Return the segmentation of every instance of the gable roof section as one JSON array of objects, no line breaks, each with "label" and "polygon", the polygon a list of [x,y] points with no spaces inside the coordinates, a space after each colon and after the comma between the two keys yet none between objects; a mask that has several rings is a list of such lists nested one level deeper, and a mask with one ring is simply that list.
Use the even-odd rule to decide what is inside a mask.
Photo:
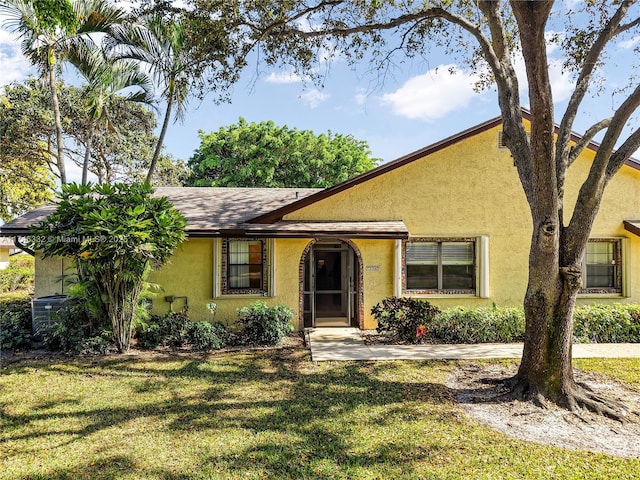
[{"label": "gable roof section", "polygon": [[[376,168],[338,184],[267,213],[254,218],[249,222],[261,224],[265,223],[269,224],[280,221],[286,215],[360,184],[418,160],[462,141],[496,127],[502,124],[502,117],[500,116],[470,128],[423,148],[391,161],[383,164]],[[640,162],[630,157],[624,164],[640,171]],[[585,147],[596,152],[600,145],[593,141]],[[530,120],[531,116],[527,110],[522,109],[523,119]],[[582,137],[572,132],[571,141],[576,142]],[[556,132],[558,127],[556,124]]]}]

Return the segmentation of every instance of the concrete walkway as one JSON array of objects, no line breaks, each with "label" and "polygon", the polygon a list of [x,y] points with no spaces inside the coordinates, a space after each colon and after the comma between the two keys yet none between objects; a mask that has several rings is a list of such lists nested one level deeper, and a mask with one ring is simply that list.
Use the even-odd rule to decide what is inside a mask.
[{"label": "concrete walkway", "polygon": [[[434,345],[365,345],[359,330],[355,328],[341,328],[330,327],[310,329],[306,332],[313,361],[379,360],[457,359],[519,358],[522,354],[523,345],[519,343],[509,344],[476,344],[452,345],[448,344]],[[640,358],[640,344],[573,344],[573,358]]]}]

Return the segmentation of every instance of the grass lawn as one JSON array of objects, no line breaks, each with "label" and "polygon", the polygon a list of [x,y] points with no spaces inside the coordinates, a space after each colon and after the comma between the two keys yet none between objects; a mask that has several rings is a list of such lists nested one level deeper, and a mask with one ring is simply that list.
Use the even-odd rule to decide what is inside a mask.
[{"label": "grass lawn", "polygon": [[[294,349],[215,354],[211,356],[86,359],[56,359],[24,361],[0,371],[0,479],[258,479],[267,478],[292,479],[545,478],[640,478],[640,461],[536,445],[512,439],[467,420],[443,382],[456,363],[450,362],[332,362],[312,364],[306,351]],[[640,387],[640,364],[639,360],[577,361],[579,367],[609,372],[629,384]]]}]

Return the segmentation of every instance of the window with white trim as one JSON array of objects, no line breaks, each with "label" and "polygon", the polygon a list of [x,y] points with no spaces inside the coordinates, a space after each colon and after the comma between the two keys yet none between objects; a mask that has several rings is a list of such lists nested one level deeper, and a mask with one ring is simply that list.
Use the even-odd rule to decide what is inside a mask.
[{"label": "window with white trim", "polygon": [[583,262],[582,272],[583,288],[580,293],[610,293],[621,294],[623,281],[622,262],[622,243],[621,239],[590,239],[587,244]]},{"label": "window with white trim", "polygon": [[411,293],[444,293],[475,294],[477,280],[476,243],[475,239],[415,239],[405,242],[404,257],[404,290]]}]

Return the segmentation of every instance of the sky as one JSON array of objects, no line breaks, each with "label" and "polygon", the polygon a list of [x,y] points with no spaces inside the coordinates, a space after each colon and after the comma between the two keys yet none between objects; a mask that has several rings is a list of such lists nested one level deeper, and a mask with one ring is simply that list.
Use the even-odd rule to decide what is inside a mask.
[{"label": "sky", "polygon": [[[278,125],[322,133],[351,134],[358,139],[368,142],[373,156],[386,162],[402,156],[499,115],[496,91],[474,92],[475,78],[467,66],[455,63],[455,59],[436,52],[428,58],[400,63],[403,57],[397,57],[397,65],[382,78],[366,64],[352,69],[343,58],[332,59],[323,87],[306,82],[286,67],[267,69],[262,65],[250,64],[232,90],[230,103],[218,105],[210,97],[201,102],[194,98],[184,121],[170,125],[165,142],[165,152],[176,158],[187,160],[200,145],[198,131],[210,132],[237,122],[240,116],[250,122],[273,121]],[[578,132],[611,113],[618,97],[611,93],[619,86],[624,85],[631,74],[631,66],[638,63],[633,50],[640,42],[640,37],[633,37],[619,46],[615,56],[615,65],[606,66],[602,74],[608,88],[596,97],[590,98],[575,126]],[[32,72],[13,36],[0,29],[0,86],[23,79]],[[559,49],[549,46],[550,72],[558,121],[574,86],[571,76],[563,73]],[[79,180],[79,169],[69,166],[71,180]],[[526,107],[526,83],[521,80],[522,105]],[[521,78],[525,78],[522,61],[515,63]],[[633,130],[638,123],[637,116],[629,128]],[[456,74],[449,73],[450,67],[455,67]]]}]

